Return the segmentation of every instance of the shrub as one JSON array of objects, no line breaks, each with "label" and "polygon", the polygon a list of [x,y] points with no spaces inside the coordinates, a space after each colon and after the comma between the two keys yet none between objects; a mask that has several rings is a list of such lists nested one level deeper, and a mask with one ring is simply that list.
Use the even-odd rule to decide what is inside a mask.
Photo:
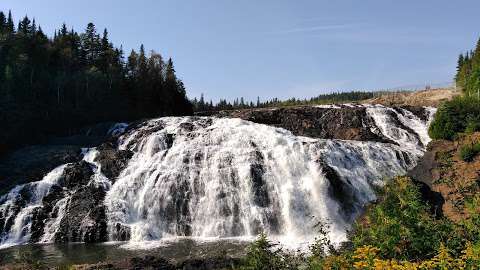
[{"label": "shrub", "polygon": [[467,123],[466,127],[465,132],[466,133],[470,134],[474,132],[480,131],[480,119],[477,115],[477,117],[470,117],[467,119]]},{"label": "shrub", "polygon": [[429,128],[429,134],[432,139],[444,139],[451,140],[456,137],[457,133],[464,132],[472,132],[480,130],[480,99],[473,97],[463,96],[461,97],[457,97],[450,101],[444,103],[438,110],[434,119]]},{"label": "shrub", "polygon": [[465,145],[460,148],[460,157],[463,161],[470,162],[480,153],[480,143],[476,143],[478,144],[470,145]]},{"label": "shrub", "polygon": [[354,226],[353,232],[350,236],[354,248],[360,248],[364,246],[373,246],[379,249],[379,256],[383,258],[391,258],[403,260],[414,260],[428,258],[434,255],[436,251],[440,246],[442,239],[446,239],[451,231],[451,226],[435,219],[426,203],[421,200],[421,195],[417,186],[408,177],[399,177],[386,185],[384,189],[380,191],[378,203],[369,208],[361,221],[357,222]]},{"label": "shrub", "polygon": [[275,249],[275,244],[272,244],[264,233],[261,233],[257,239],[248,247],[246,256],[244,259],[243,265],[240,269],[249,270],[276,270],[285,269],[284,261],[282,257],[282,253],[280,249]]}]

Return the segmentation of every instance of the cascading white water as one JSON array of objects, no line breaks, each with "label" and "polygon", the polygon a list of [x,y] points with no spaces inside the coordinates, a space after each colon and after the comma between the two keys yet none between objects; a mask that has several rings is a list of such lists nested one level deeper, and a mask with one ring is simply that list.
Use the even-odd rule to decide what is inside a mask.
[{"label": "cascading white water", "polygon": [[[424,151],[429,139],[427,131],[428,121],[422,120],[409,111],[403,109],[369,105],[348,105],[366,107],[367,115],[375,122],[372,131],[398,144],[352,141],[315,139],[296,136],[287,130],[236,119],[205,117],[168,117],[152,120],[125,132],[126,125],[118,125],[109,132],[116,135],[124,133],[119,139],[119,148],[133,151],[133,157],[117,179],[109,179],[101,173],[101,166],[95,161],[98,151],[94,149],[84,150],[84,160],[92,166],[93,172],[89,183],[106,190],[105,205],[110,240],[128,240],[133,243],[182,236],[203,238],[220,237],[252,237],[263,231],[291,246],[298,246],[315,238],[315,225],[319,221],[327,221],[330,225],[330,237],[335,244],[346,240],[346,230],[365,204],[375,199],[374,186],[383,184],[384,179],[404,173],[413,166]],[[28,220],[34,208],[39,207],[42,199],[62,174],[63,166],[49,173],[42,181],[25,185],[35,194],[17,214],[12,207],[24,186],[17,187],[0,199],[0,217],[15,215],[15,223],[0,240],[2,246],[28,242],[31,224]],[[53,242],[70,197],[66,195],[54,205],[59,214],[46,222],[40,242]],[[342,109],[342,105],[334,105],[326,109]],[[435,109],[429,109],[431,119]]]},{"label": "cascading white water", "polygon": [[[254,236],[261,230],[284,239],[298,243],[313,239],[314,225],[320,220],[327,220],[331,225],[330,237],[336,244],[346,239],[345,231],[351,219],[359,212],[343,213],[339,202],[329,194],[330,183],[322,171],[321,160],[334,169],[343,181],[350,183],[356,196],[355,205],[360,206],[374,199],[373,185],[381,185],[383,178],[405,173],[415,162],[423,152],[428,139],[425,135],[427,124],[409,112],[400,112],[381,106],[368,106],[368,113],[374,120],[381,133],[401,146],[380,143],[314,139],[295,136],[285,130],[236,119],[216,119],[204,118],[192,121],[188,118],[165,118],[151,121],[145,126],[125,135],[121,140],[121,147],[135,152],[127,168],[119,177],[106,196],[110,231],[113,235],[118,226],[130,228],[132,241],[154,240],[174,236],[215,237]],[[410,130],[392,125],[386,110],[395,113]],[[152,132],[148,130],[159,125],[165,127]]]},{"label": "cascading white water", "polygon": [[[51,187],[56,184],[63,173],[65,165],[61,165],[49,173],[40,181],[24,185],[20,185],[11,190],[9,193],[0,198],[0,214],[12,223],[11,227],[8,233],[0,234],[0,248],[3,248],[24,243],[28,241],[30,237],[30,228],[32,224],[32,216],[35,209],[41,206],[42,199],[47,195]],[[18,200],[22,200],[23,207],[20,209],[17,208]]]}]

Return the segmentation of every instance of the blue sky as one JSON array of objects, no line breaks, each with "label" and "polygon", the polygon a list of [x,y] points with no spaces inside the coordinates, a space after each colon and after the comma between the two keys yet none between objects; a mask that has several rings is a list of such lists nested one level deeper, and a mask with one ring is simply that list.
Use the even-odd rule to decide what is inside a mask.
[{"label": "blue sky", "polygon": [[43,0],[0,0],[0,10],[12,10],[16,20],[27,14],[35,19],[49,35],[64,22],[78,31],[83,30],[88,22],[94,22],[99,29],[108,28],[112,41],[117,45],[123,44],[125,49],[137,48],[143,43],[148,50],[155,50],[165,56],[173,58],[179,77],[184,80],[189,96],[194,97],[204,93],[207,99],[244,97],[248,100],[264,99],[274,97],[309,97],[333,91],[391,88],[429,83],[451,82],[459,53],[473,47],[480,35],[480,1],[476,0],[316,0],[251,0],[247,1],[223,0],[138,0],[134,1],[118,0]]}]

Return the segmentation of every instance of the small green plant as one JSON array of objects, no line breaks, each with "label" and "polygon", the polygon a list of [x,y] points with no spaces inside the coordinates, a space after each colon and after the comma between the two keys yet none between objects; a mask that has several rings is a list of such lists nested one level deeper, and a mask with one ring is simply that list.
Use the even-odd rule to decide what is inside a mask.
[{"label": "small green plant", "polygon": [[460,148],[460,157],[463,161],[470,162],[480,153],[480,143],[475,143],[477,144],[469,145],[465,145]]},{"label": "small green plant", "polygon": [[465,131],[465,133],[470,134],[475,132],[480,131],[480,120],[478,116],[474,117],[470,117],[467,119],[467,123]]},{"label": "small green plant", "polygon": [[275,249],[276,245],[270,242],[267,237],[265,233],[261,233],[256,240],[248,247],[246,256],[244,259],[243,267],[240,269],[249,270],[270,270],[283,269],[283,262],[280,249]]}]

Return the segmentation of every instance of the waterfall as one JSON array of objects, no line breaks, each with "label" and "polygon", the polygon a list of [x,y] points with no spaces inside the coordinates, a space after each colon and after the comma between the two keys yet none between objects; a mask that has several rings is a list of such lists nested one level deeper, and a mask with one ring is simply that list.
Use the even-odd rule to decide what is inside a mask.
[{"label": "waterfall", "polygon": [[51,187],[57,183],[63,173],[65,165],[61,165],[49,173],[40,181],[24,185],[20,185],[11,190],[9,193],[0,198],[0,217],[3,221],[0,225],[0,233],[0,247],[7,247],[24,243],[28,241],[30,237],[32,222],[32,217],[37,209],[41,206],[42,199],[47,195]]},{"label": "waterfall", "polygon": [[[109,131],[118,137],[118,149],[131,151],[133,155],[116,179],[109,179],[102,174],[100,165],[96,160],[99,149],[84,150],[84,159],[93,169],[87,185],[92,185],[106,192],[103,203],[109,240],[137,242],[157,240],[183,236],[203,239],[235,237],[251,238],[263,231],[282,242],[296,246],[314,240],[316,223],[322,221],[330,224],[329,237],[336,244],[346,240],[346,231],[366,204],[375,199],[374,187],[383,185],[385,179],[404,173],[415,165],[424,152],[429,140],[427,128],[435,109],[427,109],[429,115],[425,121],[406,109],[369,105],[347,105],[365,107],[367,114],[373,121],[372,131],[389,139],[393,143],[317,139],[292,135],[290,131],[239,119],[208,117],[167,117],[150,120],[129,128],[124,125],[117,125]],[[32,227],[31,216],[42,205],[42,200],[57,183],[63,172],[65,165],[54,170],[40,181],[16,187],[0,199],[0,245],[5,246],[29,242]],[[46,220],[40,242],[53,242],[73,191],[64,191],[63,197],[56,201],[52,211],[56,213]],[[329,106],[328,109],[342,109],[342,106]]]}]

